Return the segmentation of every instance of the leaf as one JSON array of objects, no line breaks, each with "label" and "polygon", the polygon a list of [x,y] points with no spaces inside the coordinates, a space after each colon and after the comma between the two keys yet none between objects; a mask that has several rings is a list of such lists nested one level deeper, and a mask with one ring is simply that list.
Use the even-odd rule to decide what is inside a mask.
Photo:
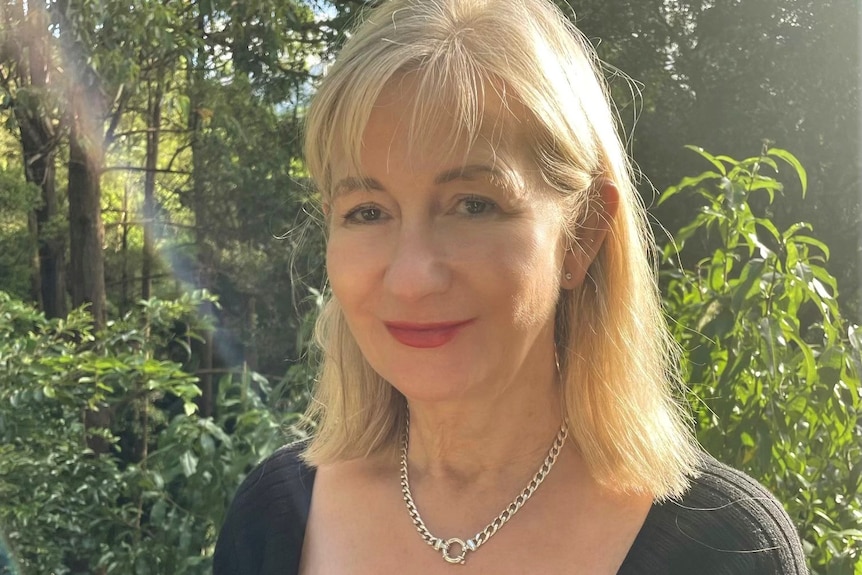
[{"label": "leaf", "polygon": [[758,251],[760,258],[766,259],[773,254],[773,251],[761,241],[756,232],[752,231],[745,235],[746,242],[749,246],[749,258],[753,255],[755,248]]},{"label": "leaf", "polygon": [[159,525],[163,523],[165,517],[167,505],[164,499],[159,499],[153,506],[150,515],[150,521],[155,525]]},{"label": "leaf", "polygon": [[697,146],[689,145],[685,145],[686,148],[695,152],[707,160],[715,166],[722,175],[726,175],[727,171],[725,165],[713,155],[707,152],[702,148]]},{"label": "leaf", "polygon": [[717,155],[716,154],[715,159],[723,162],[728,164],[732,166],[735,166],[739,164],[739,161],[729,156],[725,155]]},{"label": "leaf", "polygon": [[778,353],[779,346],[784,346],[786,343],[780,326],[776,320],[770,317],[765,317],[760,320],[759,325],[759,331],[764,343],[766,354],[767,364],[766,366],[771,376],[775,376],[778,371]]},{"label": "leaf", "polygon": [[714,254],[709,266],[708,277],[708,285],[713,292],[720,293],[724,292],[726,286],[728,273],[731,271],[733,263],[732,259],[727,257],[723,251],[717,250]]},{"label": "leaf", "polygon": [[788,240],[794,236],[801,230],[809,230],[809,231],[813,229],[810,223],[804,222],[797,222],[788,227],[782,235],[783,240]]},{"label": "leaf", "polygon": [[758,156],[757,159],[757,164],[762,165],[764,164],[769,166],[777,173],[779,170],[777,165],[775,161],[767,156]]},{"label": "leaf", "polygon": [[855,368],[857,380],[862,379],[862,328],[857,325],[851,325],[848,330],[848,339],[852,349],[851,358]]},{"label": "leaf", "polygon": [[807,190],[807,173],[805,169],[796,157],[786,150],[775,148],[770,148],[766,153],[767,155],[774,156],[783,160],[795,169],[800,181],[802,188],[802,197],[805,197]]},{"label": "leaf", "polygon": [[735,319],[730,310],[722,309],[719,313],[702,327],[702,331],[703,335],[713,340],[720,341],[735,328]]},{"label": "leaf", "polygon": [[782,321],[783,333],[787,339],[794,342],[797,346],[802,355],[803,361],[803,371],[806,381],[809,386],[815,382],[818,376],[817,367],[817,363],[813,353],[811,347],[798,336],[795,330],[794,326],[789,325],[786,321]]},{"label": "leaf", "polygon": [[215,452],[215,443],[211,435],[204,433],[200,435],[200,441],[201,447],[203,454],[210,455]]},{"label": "leaf", "polygon": [[679,184],[669,187],[661,195],[656,205],[661,205],[667,200],[682,191],[697,186],[707,180],[721,179],[722,175],[718,173],[710,171],[707,171],[695,177],[686,177],[681,180]]},{"label": "leaf", "polygon": [[769,201],[770,205],[774,201],[775,191],[783,192],[783,185],[779,182],[771,178],[758,177],[750,182],[747,186],[748,193],[760,190],[767,190],[769,197]]},{"label": "leaf", "polygon": [[827,245],[823,242],[812,237],[803,235],[795,235],[792,239],[796,242],[813,246],[819,249],[823,253],[827,260],[830,258],[830,251]]},{"label": "leaf", "polygon": [[753,295],[757,292],[764,268],[767,263],[762,259],[756,258],[749,261],[744,267],[738,283],[733,288],[731,300],[731,308],[734,313],[741,313],[745,304],[749,299]]},{"label": "leaf", "polygon": [[180,457],[180,461],[182,468],[183,473],[187,478],[194,474],[197,468],[198,462],[198,458],[190,451],[185,451]]},{"label": "leaf", "polygon": [[211,435],[223,443],[229,448],[231,448],[231,438],[217,425],[210,419],[205,419],[202,424],[205,430]]}]

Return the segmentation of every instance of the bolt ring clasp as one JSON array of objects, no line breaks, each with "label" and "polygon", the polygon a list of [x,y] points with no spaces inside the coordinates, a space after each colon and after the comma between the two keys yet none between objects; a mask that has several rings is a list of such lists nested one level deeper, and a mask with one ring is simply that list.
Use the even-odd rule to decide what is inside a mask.
[{"label": "bolt ring clasp", "polygon": [[[451,538],[444,541],[440,540],[440,550],[444,559],[449,563],[454,564],[464,564],[467,551],[470,549],[466,542],[458,538]],[[459,546],[460,552],[454,556],[450,554],[450,549],[453,544]]]}]

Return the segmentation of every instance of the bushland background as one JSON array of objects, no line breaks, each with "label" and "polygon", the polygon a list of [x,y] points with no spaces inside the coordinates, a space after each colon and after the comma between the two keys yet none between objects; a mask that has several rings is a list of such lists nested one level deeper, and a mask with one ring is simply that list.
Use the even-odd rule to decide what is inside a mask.
[{"label": "bushland background", "polygon": [[[253,463],[303,432],[296,426],[313,379],[315,352],[309,344],[311,326],[325,290],[321,228],[300,153],[304,105],[365,1],[263,0],[1,0],[0,5],[0,368],[0,525],[13,559],[0,557],[0,572],[47,573],[207,573],[217,531],[233,491]],[[562,0],[558,2],[597,47],[620,112],[622,133],[638,166],[640,188],[661,245],[661,281],[670,324],[684,350],[690,400],[702,443],[720,458],[748,471],[779,495],[800,530],[814,574],[862,574],[862,420],[859,416],[862,354],[859,67],[860,3],[850,0]]]}]

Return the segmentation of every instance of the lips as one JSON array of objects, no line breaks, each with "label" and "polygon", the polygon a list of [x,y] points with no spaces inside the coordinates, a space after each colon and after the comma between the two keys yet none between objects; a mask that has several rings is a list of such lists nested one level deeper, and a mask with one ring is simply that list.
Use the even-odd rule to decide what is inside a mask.
[{"label": "lips", "polygon": [[474,321],[472,320],[455,322],[423,323],[397,322],[384,322],[387,329],[394,339],[405,346],[424,349],[440,347],[452,340],[465,327]]}]

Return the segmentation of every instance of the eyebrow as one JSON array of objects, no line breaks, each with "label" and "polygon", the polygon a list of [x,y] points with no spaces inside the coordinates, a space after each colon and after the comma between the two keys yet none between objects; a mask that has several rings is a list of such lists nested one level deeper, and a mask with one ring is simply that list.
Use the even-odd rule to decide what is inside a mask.
[{"label": "eyebrow", "polygon": [[373,178],[357,177],[345,177],[338,181],[333,187],[333,195],[337,195],[361,189],[382,191],[384,188],[380,182]]},{"label": "eyebrow", "polygon": [[[465,166],[452,169],[442,172],[434,178],[434,185],[440,185],[461,179],[473,180],[480,175],[489,175],[494,184],[505,189],[514,190],[520,189],[509,172],[490,166],[482,164],[471,164]],[[361,189],[377,191],[384,191],[384,187],[379,181],[373,178],[361,177],[345,177],[338,181],[333,188],[333,196]]]},{"label": "eyebrow", "polygon": [[446,171],[442,173],[435,178],[435,184],[439,185],[460,179],[473,179],[480,174],[485,174],[489,175],[493,178],[498,178],[503,181],[510,179],[509,175],[498,169],[490,166],[479,164],[473,164]]}]

